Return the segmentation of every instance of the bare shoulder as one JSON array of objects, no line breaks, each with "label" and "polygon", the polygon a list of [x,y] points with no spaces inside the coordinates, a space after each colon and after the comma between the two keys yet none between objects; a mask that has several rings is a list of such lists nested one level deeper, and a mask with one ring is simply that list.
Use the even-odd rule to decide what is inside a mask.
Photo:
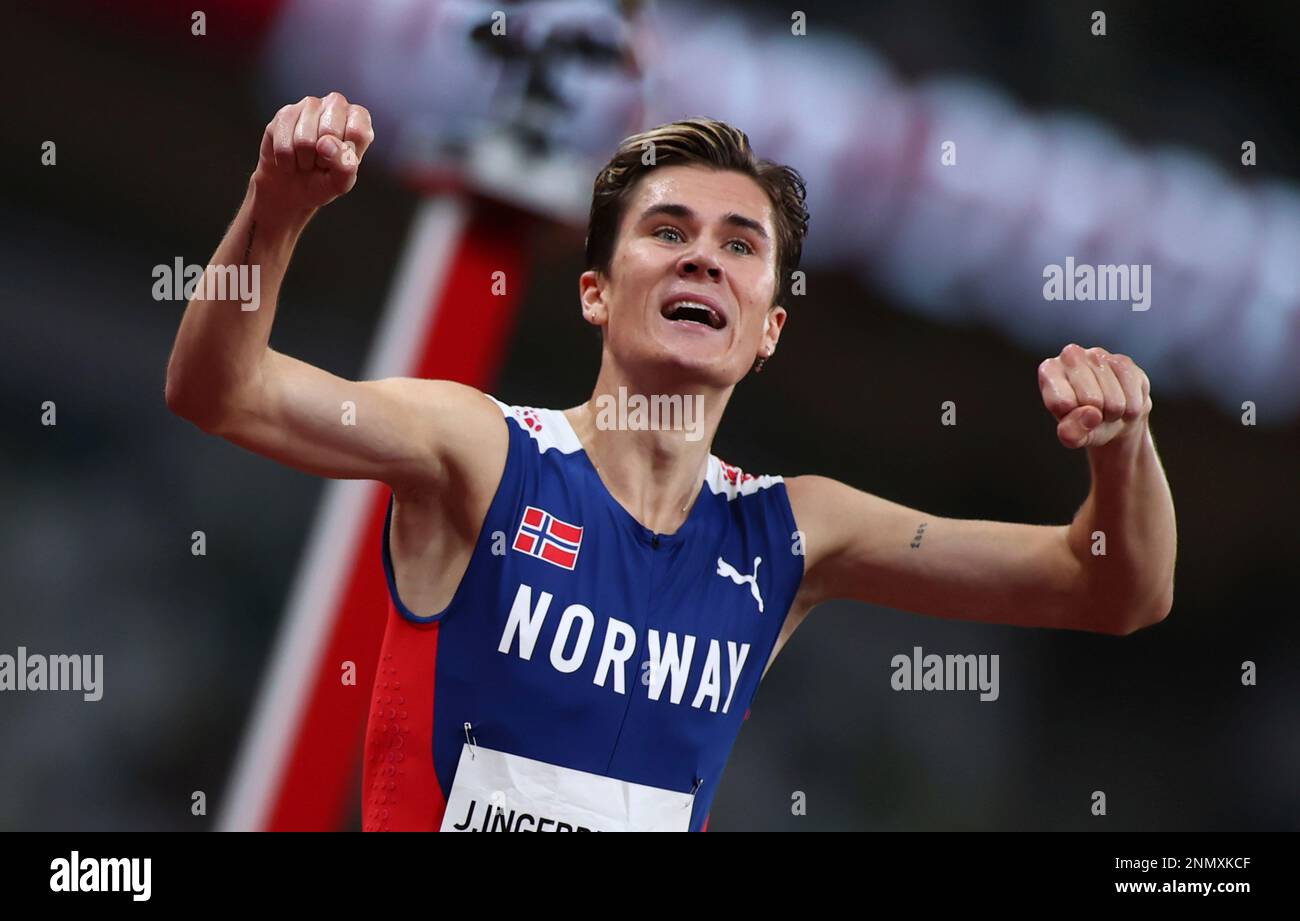
[{"label": "bare shoulder", "polygon": [[845,568],[859,572],[897,557],[897,548],[907,546],[920,520],[940,521],[939,516],[924,516],[921,512],[825,476],[807,475],[787,478],[786,485],[796,523],[804,536],[805,578],[801,588],[812,605],[833,597],[845,597],[846,582],[857,583],[856,579],[846,579]]},{"label": "bare shoulder", "polygon": [[817,475],[803,475],[785,479],[792,509],[802,530],[820,533],[823,538],[861,530],[863,523],[880,524],[884,522],[909,521],[917,514],[916,510],[865,491],[828,477]]},{"label": "bare shoulder", "polygon": [[815,514],[815,510],[824,498],[830,484],[837,482],[823,476],[806,474],[795,476],[786,476],[784,481],[792,506],[797,515],[801,510],[808,514]]},{"label": "bare shoulder", "polygon": [[846,510],[843,506],[845,493],[851,489],[844,484],[830,478],[818,475],[801,475],[783,478],[796,524],[803,537],[805,557],[805,574],[811,574],[824,557],[828,548],[827,538],[829,530],[837,525],[837,515],[842,516]]},{"label": "bare shoulder", "polygon": [[398,496],[411,502],[432,493],[465,495],[467,491],[480,496],[487,489],[494,490],[503,471],[508,447],[508,435],[502,411],[489,396],[476,388],[450,381],[398,377],[366,383],[402,406],[403,418],[427,440],[428,452],[433,462],[428,476],[409,483],[393,484]]},{"label": "bare shoulder", "polygon": [[469,438],[505,429],[501,424],[503,416],[498,406],[488,395],[473,387],[453,381],[403,377],[394,377],[381,380],[363,382],[365,387],[371,388],[403,403],[407,409],[433,429],[448,434],[459,432]]}]

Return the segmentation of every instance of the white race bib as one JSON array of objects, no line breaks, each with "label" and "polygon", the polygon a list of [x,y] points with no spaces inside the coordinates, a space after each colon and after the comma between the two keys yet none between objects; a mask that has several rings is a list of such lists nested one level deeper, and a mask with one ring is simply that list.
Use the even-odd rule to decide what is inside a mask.
[{"label": "white race bib", "polygon": [[554,765],[464,743],[440,831],[688,831],[695,796]]}]

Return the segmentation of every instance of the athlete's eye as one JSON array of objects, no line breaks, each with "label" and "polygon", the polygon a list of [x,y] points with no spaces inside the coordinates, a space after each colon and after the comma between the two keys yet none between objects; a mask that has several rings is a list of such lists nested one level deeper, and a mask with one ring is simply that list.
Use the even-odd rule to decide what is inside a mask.
[{"label": "athlete's eye", "polygon": [[676,241],[669,241],[672,242],[676,242],[682,239],[681,233],[675,228],[667,226],[663,226],[655,230],[652,235],[659,237],[663,240],[662,234],[666,233],[674,235],[678,238]]},{"label": "athlete's eye", "polygon": [[739,250],[741,254],[752,254],[754,251],[748,242],[739,238],[735,238],[735,239],[728,241],[728,246],[735,244],[740,244],[738,245],[744,249]]}]

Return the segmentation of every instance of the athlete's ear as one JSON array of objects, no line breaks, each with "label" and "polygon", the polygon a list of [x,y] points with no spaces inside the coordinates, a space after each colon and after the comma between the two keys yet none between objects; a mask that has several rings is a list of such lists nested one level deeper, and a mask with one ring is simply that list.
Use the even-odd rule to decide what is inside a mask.
[{"label": "athlete's ear", "polygon": [[598,270],[587,270],[580,275],[579,284],[580,299],[584,320],[596,326],[604,326],[607,321],[608,310],[605,298],[609,282]]},{"label": "athlete's ear", "polygon": [[763,335],[759,350],[760,354],[765,354],[770,357],[775,348],[780,337],[787,314],[786,309],[779,305],[774,305],[767,311],[764,321]]}]

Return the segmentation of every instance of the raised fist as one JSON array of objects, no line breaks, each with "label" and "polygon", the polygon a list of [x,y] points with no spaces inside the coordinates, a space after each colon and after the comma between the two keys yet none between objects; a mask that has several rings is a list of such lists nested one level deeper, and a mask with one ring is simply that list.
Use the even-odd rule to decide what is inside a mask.
[{"label": "raised fist", "polygon": [[318,208],[350,190],[355,183],[360,162],[374,137],[370,114],[365,107],[349,103],[341,93],[333,92],[323,98],[309,96],[279,110],[264,130],[257,168],[253,178],[259,200],[273,208],[300,211]]},{"label": "raised fist", "polygon": [[1061,443],[1068,448],[1099,447],[1119,438],[1139,435],[1146,426],[1152,407],[1149,378],[1127,355],[1111,353],[1100,347],[1085,349],[1072,342],[1058,356],[1043,361],[1038,367],[1038,380],[1044,404],[1057,420],[1057,435]]}]

